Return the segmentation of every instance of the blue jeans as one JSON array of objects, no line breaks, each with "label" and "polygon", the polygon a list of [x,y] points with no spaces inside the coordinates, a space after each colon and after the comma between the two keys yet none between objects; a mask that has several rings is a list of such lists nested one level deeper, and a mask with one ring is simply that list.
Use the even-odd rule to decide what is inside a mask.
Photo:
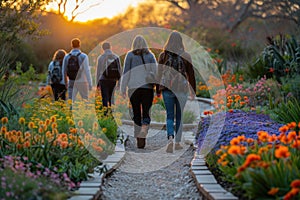
[{"label": "blue jeans", "polygon": [[181,142],[183,124],[182,121],[183,110],[187,100],[187,94],[183,93],[178,93],[177,96],[172,92],[169,90],[163,90],[162,95],[163,93],[163,99],[165,104],[167,116],[166,122],[167,126],[167,133],[168,139],[171,135],[174,139],[174,116],[176,120],[176,124],[175,129],[176,131],[175,142]]}]

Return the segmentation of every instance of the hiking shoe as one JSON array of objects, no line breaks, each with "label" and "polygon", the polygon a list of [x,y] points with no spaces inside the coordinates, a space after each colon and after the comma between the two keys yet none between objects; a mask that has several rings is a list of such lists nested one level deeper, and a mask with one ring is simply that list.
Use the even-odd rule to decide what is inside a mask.
[{"label": "hiking shoe", "polygon": [[145,147],[146,143],[146,138],[137,138],[137,148],[143,149]]},{"label": "hiking shoe", "polygon": [[168,153],[173,153],[173,139],[174,138],[170,137],[169,136],[168,143],[166,151]]},{"label": "hiking shoe", "polygon": [[176,143],[175,146],[175,150],[180,150],[184,148],[179,144],[181,143]]}]

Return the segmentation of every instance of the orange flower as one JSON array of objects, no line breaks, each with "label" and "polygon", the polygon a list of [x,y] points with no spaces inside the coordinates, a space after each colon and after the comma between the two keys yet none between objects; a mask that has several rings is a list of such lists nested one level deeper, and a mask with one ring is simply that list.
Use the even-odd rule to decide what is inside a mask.
[{"label": "orange flower", "polygon": [[68,147],[68,142],[66,141],[62,141],[60,144],[61,148],[64,149]]},{"label": "orange flower", "polygon": [[2,117],[1,121],[2,123],[3,124],[9,123],[8,122],[8,118],[6,117]]},{"label": "orange flower", "polygon": [[17,149],[22,149],[23,146],[21,144],[17,144]]},{"label": "orange flower", "polygon": [[288,131],[289,129],[290,128],[286,125],[285,125],[279,128],[280,133],[281,132],[285,132],[284,133]]},{"label": "orange flower", "polygon": [[288,147],[284,146],[279,146],[275,151],[275,157],[278,158],[286,158],[290,156],[290,151],[289,153]]},{"label": "orange flower", "polygon": [[288,144],[290,141],[286,135],[283,135],[280,139],[281,142],[285,144]]},{"label": "orange flower", "polygon": [[237,138],[233,138],[230,142],[230,145],[238,145],[240,142],[241,141]]},{"label": "orange flower", "polygon": [[274,134],[272,134],[272,135],[268,137],[268,142],[272,142],[271,143],[276,141],[277,140],[277,136]]},{"label": "orange flower", "polygon": [[287,137],[289,141],[293,141],[292,140],[297,138],[297,135],[295,131],[291,131],[288,135]]},{"label": "orange flower", "polygon": [[97,140],[97,143],[100,145],[105,145],[105,143],[101,138]]},{"label": "orange flower", "polygon": [[296,140],[295,140],[292,145],[293,148],[300,149],[300,139]]},{"label": "orange flower", "polygon": [[228,152],[229,154],[233,155],[237,155],[242,154],[241,149],[239,146],[233,145],[229,147]]},{"label": "orange flower", "polygon": [[85,135],[85,130],[82,128],[80,128],[79,133],[83,135],[84,133]]},{"label": "orange flower", "polygon": [[269,71],[271,73],[275,72],[274,71],[274,68],[270,68]]},{"label": "orange flower", "polygon": [[249,144],[254,142],[254,139],[251,138],[247,138],[246,142],[247,140],[247,144],[248,142]]},{"label": "orange flower", "polygon": [[287,126],[290,128],[288,129],[293,129],[297,126],[296,122],[290,122],[292,123],[288,123]]},{"label": "orange flower", "polygon": [[44,130],[42,130],[44,129],[40,127],[38,130],[38,131],[40,134],[43,133]]},{"label": "orange flower", "polygon": [[220,149],[216,151],[216,155],[220,155],[224,152],[222,151],[224,150]]},{"label": "orange flower", "polygon": [[52,129],[56,129],[57,128],[57,124],[58,123],[54,122],[52,124]]},{"label": "orange flower", "polygon": [[229,112],[232,113],[233,113],[233,109],[230,109]]},{"label": "orange flower", "polygon": [[268,192],[269,195],[275,196],[275,195],[279,190],[279,188],[276,188],[272,187]]},{"label": "orange flower", "polygon": [[269,136],[269,134],[267,132],[263,131],[259,131],[258,133],[257,131],[258,138],[260,141],[265,142],[268,140]]},{"label": "orange flower", "polygon": [[247,168],[252,162],[256,161],[261,160],[261,157],[259,155],[255,154],[249,154],[247,157],[245,163],[244,164]]},{"label": "orange flower", "polygon": [[297,179],[293,181],[292,182],[290,185],[292,188],[300,188],[300,179]]},{"label": "orange flower", "polygon": [[79,120],[77,124],[78,124],[79,127],[82,127],[83,125],[83,121],[81,120]]},{"label": "orange flower", "polygon": [[50,125],[50,120],[48,119],[46,119],[45,124],[46,126]]},{"label": "orange flower", "polygon": [[30,143],[31,142],[27,141],[22,145],[26,148],[29,148],[30,147]]},{"label": "orange flower", "polygon": [[287,200],[291,199],[299,193],[300,189],[296,188],[292,188],[284,197],[284,198],[282,199]]}]

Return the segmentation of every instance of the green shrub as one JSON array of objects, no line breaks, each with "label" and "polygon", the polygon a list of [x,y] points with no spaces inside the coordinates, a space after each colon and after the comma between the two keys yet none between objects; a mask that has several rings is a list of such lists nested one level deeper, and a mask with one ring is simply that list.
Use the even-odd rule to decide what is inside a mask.
[{"label": "green shrub", "polygon": [[273,113],[276,115],[271,115],[275,118],[273,119],[281,123],[298,122],[296,123],[300,122],[300,104],[298,100],[294,98],[290,98],[287,102],[283,102],[280,104],[279,104],[277,108],[273,110]]}]

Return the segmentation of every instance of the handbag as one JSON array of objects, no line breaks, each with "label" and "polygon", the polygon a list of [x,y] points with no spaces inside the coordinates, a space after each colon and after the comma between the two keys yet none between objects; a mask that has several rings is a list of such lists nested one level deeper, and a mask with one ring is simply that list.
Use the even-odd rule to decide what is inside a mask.
[{"label": "handbag", "polygon": [[150,83],[152,84],[156,83],[156,77],[154,72],[152,71],[148,71],[146,68],[145,62],[142,54],[140,54],[140,55],[142,59],[143,65],[144,63],[145,70],[147,73],[147,74],[145,79],[146,83]]}]

